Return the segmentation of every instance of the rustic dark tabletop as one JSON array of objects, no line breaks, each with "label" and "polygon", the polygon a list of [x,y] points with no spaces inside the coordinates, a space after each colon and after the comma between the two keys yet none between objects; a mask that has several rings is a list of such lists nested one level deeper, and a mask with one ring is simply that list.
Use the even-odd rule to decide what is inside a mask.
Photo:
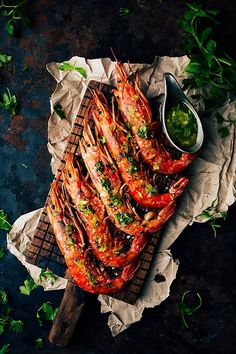
[{"label": "rustic dark tabletop", "polygon": [[[50,158],[47,148],[47,124],[49,113],[49,98],[56,84],[45,69],[46,62],[55,61],[64,61],[75,55],[91,58],[104,57],[111,57],[110,45],[121,60],[136,62],[152,62],[156,55],[164,55],[175,56],[184,54],[181,47],[186,35],[176,26],[185,8],[183,1],[159,0],[96,1],[96,0],[37,0],[28,2],[27,11],[32,20],[32,28],[21,27],[17,37],[11,38],[4,31],[5,18],[0,17],[1,51],[13,56],[13,60],[0,71],[1,95],[7,86],[18,98],[20,105],[19,115],[11,118],[8,113],[0,112],[0,154],[1,158],[0,205],[8,214],[11,222],[21,215],[43,206],[52,178],[50,168]],[[65,349],[56,348],[46,341],[50,324],[39,327],[36,317],[36,311],[43,302],[50,301],[57,307],[63,295],[62,291],[44,293],[40,287],[30,296],[25,296],[19,293],[19,287],[28,276],[27,272],[14,256],[8,253],[0,263],[0,286],[9,292],[9,302],[15,317],[24,320],[25,328],[21,334],[12,334],[8,332],[0,337],[0,347],[5,343],[10,343],[11,352],[20,354],[41,352],[48,353],[109,354],[121,354],[222,353],[226,354],[235,352],[236,338],[235,288],[236,242],[235,232],[236,226],[235,215],[236,209],[235,205],[230,208],[227,221],[223,223],[215,239],[208,224],[194,225],[186,229],[172,247],[172,254],[181,261],[177,277],[171,287],[170,297],[158,307],[145,310],[142,320],[115,338],[112,337],[106,323],[108,315],[100,315],[98,302],[92,297],[85,308],[72,343]],[[221,8],[221,24],[216,31],[216,35],[231,55],[236,57],[235,36],[236,2],[232,1],[209,0],[203,2],[207,8]],[[189,289],[200,293],[204,304],[197,314],[189,319],[189,329],[183,328],[179,306],[182,294]],[[41,350],[34,349],[36,337],[43,337],[45,344]],[[1,232],[0,245],[6,247],[6,232]],[[121,15],[119,9],[124,6],[130,9],[129,15]]]}]

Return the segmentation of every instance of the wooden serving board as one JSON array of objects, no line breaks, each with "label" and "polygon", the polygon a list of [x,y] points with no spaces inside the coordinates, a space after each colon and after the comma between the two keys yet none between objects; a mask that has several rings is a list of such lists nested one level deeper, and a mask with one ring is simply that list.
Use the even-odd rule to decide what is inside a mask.
[{"label": "wooden serving board", "polygon": [[[63,256],[60,251],[58,246],[46,212],[47,199],[34,236],[31,243],[28,248],[27,257],[27,261],[42,268],[48,268],[58,275],[63,277],[67,276],[66,272],[67,268]],[[148,270],[150,266],[160,234],[158,233],[152,236],[142,253],[140,259],[140,264],[139,268],[131,281],[127,284],[123,290],[112,295],[113,297],[131,304],[135,303],[139,295],[146,278]],[[98,88],[107,95],[111,95],[111,86],[94,81],[90,81],[89,86],[86,91],[70,134],[67,145],[64,152],[60,167],[58,171],[59,173],[63,169],[66,159],[66,155],[70,152],[76,153],[79,146],[79,142],[82,134],[84,116],[93,98],[90,89]]]}]

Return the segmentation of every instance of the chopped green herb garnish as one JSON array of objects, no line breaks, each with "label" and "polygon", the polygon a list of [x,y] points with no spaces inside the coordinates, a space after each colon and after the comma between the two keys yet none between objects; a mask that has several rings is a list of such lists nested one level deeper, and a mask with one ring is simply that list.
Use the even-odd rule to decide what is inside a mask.
[{"label": "chopped green herb garnish", "polygon": [[75,71],[79,72],[79,74],[85,78],[87,78],[87,74],[85,69],[81,67],[77,67],[67,62],[63,62],[65,63],[60,64],[58,67],[59,70],[64,71]]},{"label": "chopped green herb garnish", "polygon": [[110,192],[110,181],[108,179],[102,178],[101,179],[101,184],[104,189],[108,192]]},{"label": "chopped green herb garnish", "polygon": [[39,287],[37,284],[36,285],[33,279],[27,279],[24,281],[24,285],[23,285],[19,287],[20,291],[21,294],[29,296],[31,293],[33,291]]},{"label": "chopped green herb garnish", "polygon": [[146,192],[151,195],[154,195],[158,193],[157,189],[150,184],[147,184],[146,188]]},{"label": "chopped green herb garnish", "polygon": [[41,284],[44,278],[46,281],[50,281],[51,285],[53,285],[56,281],[58,277],[52,272],[48,270],[42,269],[41,270],[41,271],[38,277],[38,280]]},{"label": "chopped green herb garnish", "polygon": [[128,138],[126,139],[132,139],[132,136],[130,132],[129,132],[126,137]]},{"label": "chopped green herb garnish", "polygon": [[128,224],[132,223],[134,220],[134,216],[125,212],[120,212],[116,214],[116,218],[120,225],[124,227],[125,226]]},{"label": "chopped green herb garnish", "polygon": [[80,200],[82,201],[79,201],[78,206],[79,210],[85,214],[87,216],[94,214],[95,210],[93,208],[91,204],[89,204],[89,201],[84,200]]},{"label": "chopped green herb garnish", "polygon": [[122,199],[120,197],[116,196],[110,196],[110,202],[112,202],[108,205],[111,207],[118,206],[118,205],[122,205],[123,203]]},{"label": "chopped green herb garnish", "polygon": [[151,132],[149,127],[145,125],[141,126],[137,131],[137,134],[140,138],[145,139],[150,139],[151,137]]},{"label": "chopped green herb garnish", "polygon": [[66,117],[64,111],[63,112],[62,107],[60,103],[58,102],[55,104],[54,104],[53,108],[56,113],[61,119],[65,119]]},{"label": "chopped green herb garnish", "polygon": [[6,64],[12,60],[12,56],[10,56],[5,54],[0,51],[0,68],[4,66],[4,64]]},{"label": "chopped green herb garnish", "polygon": [[10,91],[7,87],[7,92],[4,93],[2,97],[2,102],[0,102],[0,108],[5,109],[3,110],[8,110],[12,115],[16,115],[18,106],[17,100],[15,95],[11,95]]},{"label": "chopped green herb garnish", "polygon": [[102,136],[100,140],[102,145],[105,145],[106,144],[106,140],[105,136]]},{"label": "chopped green herb garnish", "polygon": [[96,170],[97,171],[98,171],[102,173],[104,172],[104,167],[101,161],[99,161],[95,164]]},{"label": "chopped green herb garnish", "polygon": [[11,230],[11,226],[12,227],[10,223],[7,220],[8,216],[7,215],[2,208],[0,211],[0,229],[3,230],[7,230],[7,231]]},{"label": "chopped green herb garnish", "polygon": [[58,312],[58,308],[53,308],[51,303],[49,302],[45,302],[47,303],[43,303],[41,307],[38,310],[36,316],[40,325],[41,326],[42,326],[44,321],[54,321]]},{"label": "chopped green herb garnish", "polygon": [[3,289],[0,289],[0,304],[7,304],[8,302],[8,296],[7,292]]}]

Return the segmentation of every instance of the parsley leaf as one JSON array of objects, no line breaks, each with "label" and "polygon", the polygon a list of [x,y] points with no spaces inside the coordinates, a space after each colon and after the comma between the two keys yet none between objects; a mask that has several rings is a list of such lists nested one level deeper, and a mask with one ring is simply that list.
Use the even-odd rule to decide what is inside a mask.
[{"label": "parsley leaf", "polygon": [[119,11],[121,15],[128,15],[130,13],[130,9],[126,7],[121,7]]},{"label": "parsley leaf", "polygon": [[58,102],[55,104],[54,104],[53,108],[54,110],[61,119],[65,119],[66,117],[64,111],[63,112],[62,107],[60,103]]},{"label": "parsley leaf", "polygon": [[191,293],[190,289],[189,291],[185,291],[183,295],[182,295],[180,307],[181,311],[181,314],[184,326],[187,328],[189,327],[186,320],[186,316],[190,316],[194,314],[202,305],[202,299],[199,293],[196,293],[198,303],[195,307],[191,307],[185,302],[187,298],[187,296]]},{"label": "parsley leaf", "polygon": [[8,302],[8,296],[7,292],[3,289],[0,289],[0,304],[7,304]]},{"label": "parsley leaf", "polygon": [[223,218],[224,222],[226,220],[227,216],[227,212],[223,212],[218,209],[217,206],[217,201],[216,199],[212,201],[211,205],[200,213],[197,217],[201,217],[206,219],[209,223],[212,229],[213,229],[214,237],[216,237],[216,229],[221,227],[220,226],[220,225],[216,223],[216,219],[219,218]]},{"label": "parsley leaf", "polygon": [[37,289],[39,286],[36,284],[35,283],[33,279],[27,279],[24,281],[24,285],[23,285],[19,287],[20,291],[21,294],[29,296],[33,290]]},{"label": "parsley leaf", "polygon": [[41,268],[41,273],[39,275],[38,280],[41,284],[44,278],[46,281],[50,281],[51,285],[53,285],[57,279],[58,277],[52,272],[48,270],[42,269]]},{"label": "parsley leaf", "polygon": [[4,64],[5,64],[11,61],[12,60],[12,56],[7,55],[3,53],[0,51],[0,68],[4,66]]},{"label": "parsley leaf", "polygon": [[80,75],[86,79],[87,79],[87,74],[85,69],[81,67],[77,67],[67,62],[64,62],[58,66],[58,69],[62,71],[75,71],[79,72]]},{"label": "parsley leaf", "polygon": [[12,319],[10,322],[9,327],[10,330],[15,333],[19,333],[23,331],[24,325],[24,323],[20,320],[16,320]]},{"label": "parsley leaf", "polygon": [[2,102],[0,102],[0,108],[7,110],[13,115],[16,115],[18,106],[17,100],[15,95],[11,95],[10,91],[7,87],[7,92],[4,93],[2,97]]},{"label": "parsley leaf", "polygon": [[0,348],[0,354],[5,354],[9,352],[9,350],[10,344],[5,344],[1,347],[3,348]]},{"label": "parsley leaf", "polygon": [[7,220],[8,216],[7,215],[2,208],[0,211],[0,229],[3,230],[7,230],[7,231],[11,230],[11,226],[12,227],[10,223]]},{"label": "parsley leaf", "polygon": [[5,251],[3,247],[0,247],[0,259],[4,258],[5,254]]},{"label": "parsley leaf", "polygon": [[43,347],[43,339],[41,338],[37,338],[35,342],[35,346],[38,350],[39,349]]},{"label": "parsley leaf", "polygon": [[10,36],[14,36],[15,32],[15,28],[17,24],[21,22],[22,23],[27,26],[30,26],[31,22],[27,15],[26,16],[24,9],[24,5],[29,1],[27,0],[23,0],[21,1],[17,4],[12,5],[6,4],[4,4],[3,0],[1,0],[0,9],[0,15],[4,16],[9,18],[5,26],[6,31]]},{"label": "parsley leaf", "polygon": [[45,302],[47,303],[43,303],[41,307],[38,310],[36,316],[39,322],[40,326],[42,326],[43,325],[43,321],[54,321],[56,316],[58,312],[58,308],[53,309],[52,304],[49,302]]}]

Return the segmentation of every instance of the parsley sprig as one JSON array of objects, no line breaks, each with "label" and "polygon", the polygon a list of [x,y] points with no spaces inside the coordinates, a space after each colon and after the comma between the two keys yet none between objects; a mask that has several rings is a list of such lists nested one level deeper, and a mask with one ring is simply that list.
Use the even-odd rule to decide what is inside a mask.
[{"label": "parsley sprig", "polygon": [[9,350],[10,344],[4,344],[0,349],[0,354],[5,354],[9,352]]},{"label": "parsley sprig", "polygon": [[202,305],[202,299],[199,293],[198,292],[194,295],[197,297],[198,303],[195,307],[190,307],[186,302],[188,296],[190,295],[191,291],[189,290],[183,293],[181,300],[180,308],[181,310],[181,315],[183,323],[186,328],[189,328],[189,326],[186,320],[186,316],[191,316],[198,310],[199,310]]},{"label": "parsley sprig", "polygon": [[86,79],[87,78],[87,74],[85,69],[81,67],[79,67],[72,65],[71,64],[67,62],[62,62],[64,63],[61,63],[58,67],[59,70],[64,71],[77,71],[80,75]]},{"label": "parsley sprig", "polygon": [[43,321],[54,321],[58,312],[58,308],[53,308],[51,303],[49,302],[45,302],[47,303],[43,303],[41,307],[38,309],[37,314],[36,316],[41,327],[43,325]]},{"label": "parsley sprig", "polygon": [[201,217],[206,219],[209,223],[212,229],[213,229],[214,237],[216,237],[217,228],[218,228],[222,227],[216,222],[216,219],[221,218],[225,221],[227,217],[227,212],[223,212],[218,209],[217,206],[217,201],[216,199],[212,201],[211,205],[200,213],[197,217]]},{"label": "parsley sprig", "polygon": [[56,281],[58,277],[52,272],[46,269],[41,269],[41,271],[38,277],[38,281],[41,283],[42,283],[44,278],[46,281],[50,281],[51,285],[53,285]]},{"label": "parsley sprig", "polygon": [[39,287],[37,284],[36,285],[33,279],[27,279],[24,281],[24,285],[23,285],[19,287],[20,291],[21,294],[29,296],[31,293],[33,291]]},{"label": "parsley sprig", "polygon": [[12,115],[16,115],[18,106],[17,100],[15,95],[12,95],[9,89],[7,87],[7,92],[4,93],[2,97],[2,102],[0,102],[0,108],[5,109],[3,110],[8,110]]},{"label": "parsley sprig", "polygon": [[5,230],[7,231],[11,230],[11,226],[12,227],[10,223],[9,223],[7,219],[8,219],[8,216],[6,212],[5,213],[3,209],[0,209],[0,228],[1,230]]},{"label": "parsley sprig", "polygon": [[0,67],[1,69],[4,65],[5,64],[9,63],[12,59],[12,56],[4,54],[4,53],[0,51]]},{"label": "parsley sprig", "polygon": [[3,16],[8,18],[8,21],[6,22],[5,29],[7,33],[11,36],[14,36],[15,32],[16,26],[18,23],[22,23],[27,26],[30,26],[31,22],[27,15],[26,15],[24,7],[28,1],[29,0],[24,0],[18,3],[19,4],[10,5],[6,4],[1,0],[0,5],[0,14]]},{"label": "parsley sprig", "polygon": [[[206,105],[206,110],[211,113],[215,111],[217,107],[222,106],[228,98],[234,99],[236,90],[236,61],[229,56],[228,54],[221,50],[219,45],[214,39],[212,25],[220,24],[215,16],[220,12],[216,9],[205,9],[199,4],[186,3],[188,9],[184,14],[181,23],[181,27],[190,35],[185,45],[185,50],[188,54],[191,60],[186,69],[189,74],[188,78],[184,80],[184,88],[190,87],[200,89]],[[227,121],[223,119],[222,124],[224,123],[223,129],[220,129],[219,132],[222,138],[229,134],[229,125],[236,124],[236,120]]]},{"label": "parsley sprig", "polygon": [[4,333],[6,328],[8,328],[11,332],[18,333],[22,332],[24,327],[24,323],[20,320],[16,320],[11,317],[10,314],[12,310],[11,308],[7,308],[4,313],[0,313],[0,335]]}]

